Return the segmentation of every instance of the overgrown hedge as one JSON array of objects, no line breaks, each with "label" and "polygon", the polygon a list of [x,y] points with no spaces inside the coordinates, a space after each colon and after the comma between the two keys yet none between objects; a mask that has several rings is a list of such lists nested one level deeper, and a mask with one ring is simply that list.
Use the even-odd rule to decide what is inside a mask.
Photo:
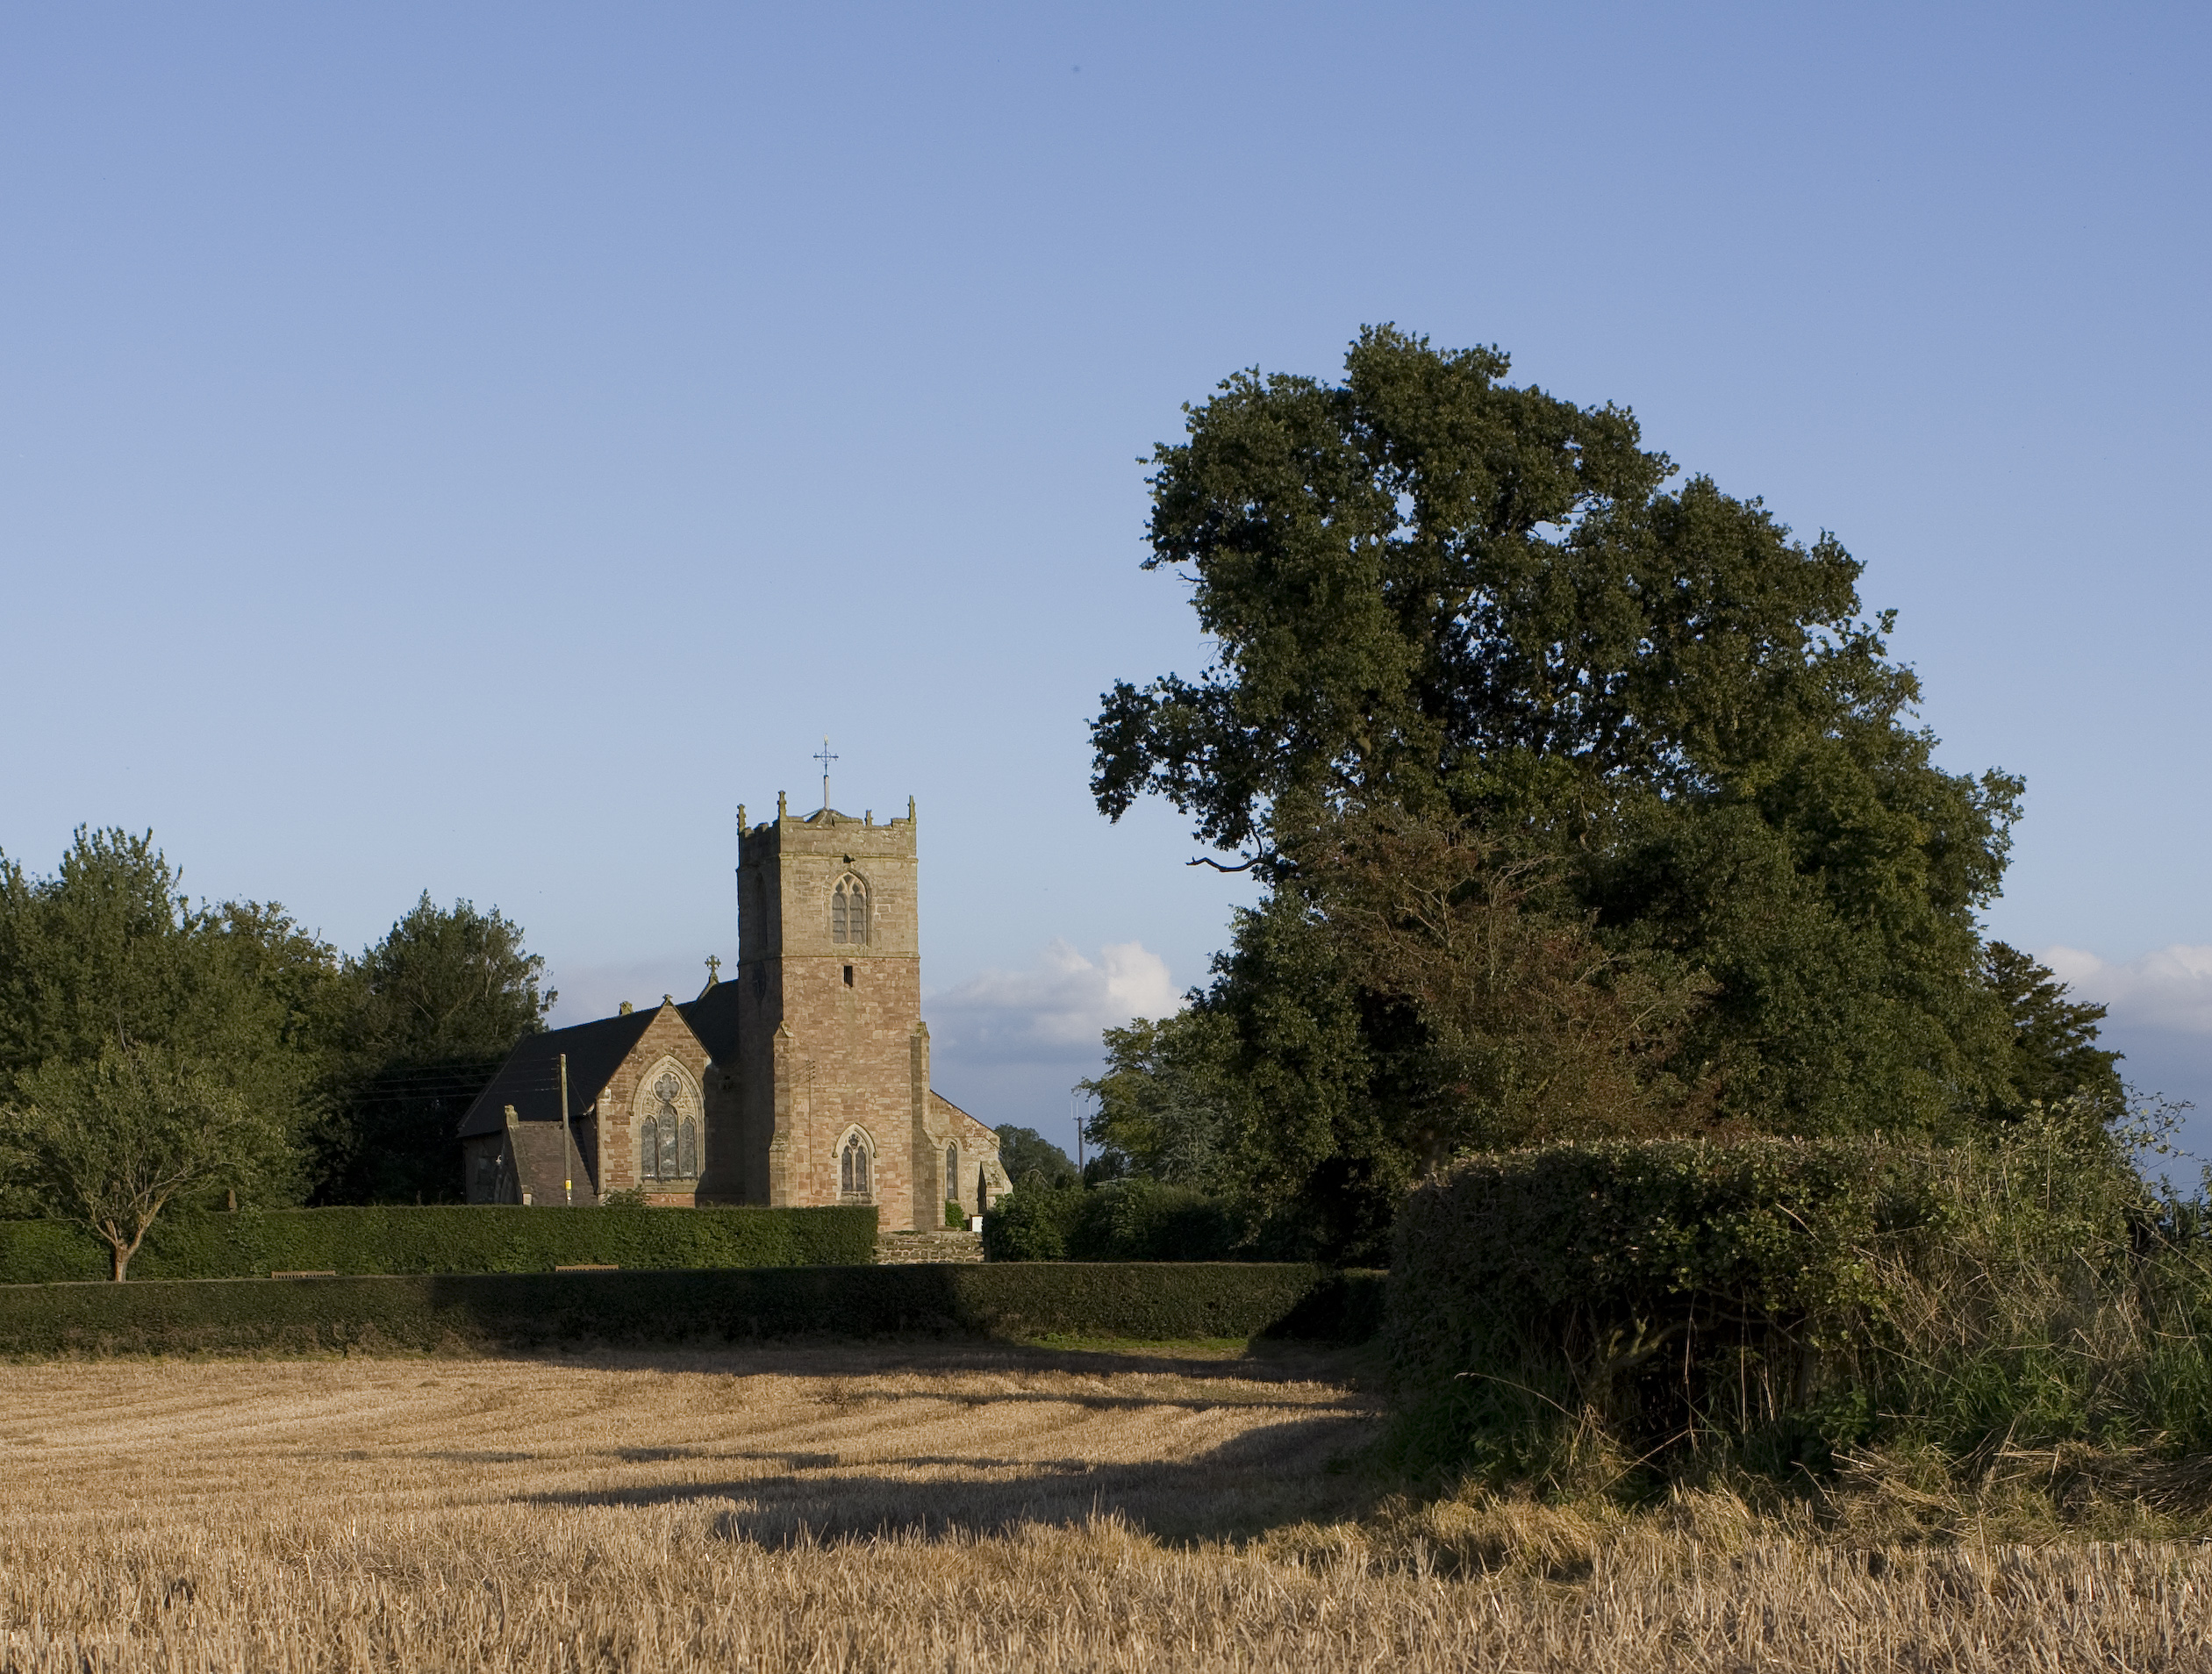
[{"label": "overgrown hedge", "polygon": [[1027,1184],[986,1213],[982,1237],[987,1261],[1097,1262],[1159,1261],[1213,1262],[1234,1259],[1243,1252],[1249,1227],[1231,1205],[1192,1189],[1133,1178],[1091,1188]]},{"label": "overgrown hedge", "polygon": [[19,1357],[115,1354],[482,1351],[576,1343],[701,1344],[820,1334],[863,1337],[908,1333],[1191,1339],[1273,1334],[1336,1341],[1371,1330],[1379,1313],[1380,1277],[1285,1264],[967,1264],[829,1267],[0,1286],[0,1355]]},{"label": "overgrown hedge", "polygon": [[1724,1456],[1780,1473],[1822,1470],[1843,1444],[1914,1444],[1963,1459],[1990,1448],[2115,1441],[2170,1449],[2212,1444],[2212,1266],[2201,1244],[2175,1240],[2115,1146],[2098,1136],[2024,1134],[1994,1149],[1909,1148],[1863,1140],[1570,1144],[1466,1160],[1412,1196],[1397,1223],[1385,1344],[1405,1463],[1554,1483],[1592,1462],[1603,1479]]},{"label": "overgrown hedge", "polygon": [[[653,1270],[865,1264],[873,1261],[878,1215],[873,1206],[811,1208],[722,1207],[690,1210],[391,1205],[266,1212],[175,1213],[158,1220],[130,1267],[131,1280],[267,1277],[273,1271],[329,1271],[343,1275],[533,1272],[570,1264],[604,1264]],[[88,1231],[59,1220],[0,1221],[0,1284],[107,1278],[111,1268],[105,1247]]]}]

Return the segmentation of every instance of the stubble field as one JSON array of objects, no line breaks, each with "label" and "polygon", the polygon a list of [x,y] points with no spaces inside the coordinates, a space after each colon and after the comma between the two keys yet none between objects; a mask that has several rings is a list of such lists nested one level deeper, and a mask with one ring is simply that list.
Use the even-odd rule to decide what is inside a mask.
[{"label": "stubble field", "polygon": [[1751,1513],[1722,1494],[1607,1523],[1524,1506],[1377,1502],[1355,1457],[1378,1423],[1344,1361],[1321,1354],[853,1346],[502,1361],[105,1362],[0,1368],[0,1670],[353,1669],[950,1670],[1042,1669],[2001,1670],[2212,1667],[2212,1558],[2194,1543],[1870,1546]]}]

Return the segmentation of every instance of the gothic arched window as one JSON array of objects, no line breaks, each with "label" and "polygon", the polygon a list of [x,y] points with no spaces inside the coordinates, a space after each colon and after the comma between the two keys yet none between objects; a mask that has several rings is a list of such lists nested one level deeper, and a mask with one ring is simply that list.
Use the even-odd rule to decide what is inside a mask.
[{"label": "gothic arched window", "polygon": [[839,879],[834,888],[831,906],[831,941],[841,944],[865,944],[869,938],[869,906],[865,884],[856,876],[848,874]]},{"label": "gothic arched window", "polygon": [[958,1148],[956,1143],[949,1145],[945,1155],[945,1172],[946,1188],[949,1196],[956,1198],[960,1193]]},{"label": "gothic arched window", "polygon": [[638,1178],[641,1181],[696,1180],[699,1173],[697,1093],[689,1082],[664,1060],[661,1071],[638,1090],[638,1107],[643,1114],[638,1128]]},{"label": "gothic arched window", "polygon": [[841,1156],[840,1184],[841,1196],[849,1199],[865,1199],[870,1196],[870,1157],[866,1146],[858,1134],[848,1137]]}]

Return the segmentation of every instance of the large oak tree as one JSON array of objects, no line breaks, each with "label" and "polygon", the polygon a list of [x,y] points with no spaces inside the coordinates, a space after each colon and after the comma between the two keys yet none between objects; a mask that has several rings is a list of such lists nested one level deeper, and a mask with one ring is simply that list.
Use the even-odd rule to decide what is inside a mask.
[{"label": "large oak tree", "polygon": [[[1299,1207],[1335,1248],[1370,1247],[1401,1188],[1442,1148],[1541,1137],[1530,1069],[1548,1062],[1590,1091],[1574,1131],[1601,1105],[1616,1127],[1691,1123],[1793,1133],[1866,1127],[1945,1134],[2022,1109],[2032,1081],[1984,951],[1978,915],[1999,889],[2022,784],[2001,771],[1964,776],[1938,766],[1912,671],[1888,656],[1889,619],[1861,605],[1858,562],[1831,536],[1803,542],[1763,508],[1645,448],[1633,415],[1513,385],[1497,349],[1450,351],[1385,326],[1351,345],[1342,382],[1241,372],[1186,415],[1185,439],[1156,450],[1149,568],[1181,575],[1217,655],[1204,672],[1114,685],[1093,726],[1095,796],[1110,817],[1156,793],[1190,815],[1215,865],[1253,868],[1269,886],[1177,1032],[1113,1038],[1098,1137],[1112,1148],[1119,1114],[1199,1104],[1216,1175]],[[1168,1096],[1142,1065],[1198,1054],[1211,1067]],[[1521,961],[1511,980],[1474,979],[1467,949]]]}]

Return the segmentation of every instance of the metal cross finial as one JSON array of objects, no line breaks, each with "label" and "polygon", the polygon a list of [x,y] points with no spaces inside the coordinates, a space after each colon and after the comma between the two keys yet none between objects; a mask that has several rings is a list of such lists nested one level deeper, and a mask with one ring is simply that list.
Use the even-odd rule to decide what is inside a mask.
[{"label": "metal cross finial", "polygon": [[708,955],[705,962],[710,971],[710,986],[719,980],[719,971],[721,962],[718,955]]},{"label": "metal cross finial", "polygon": [[828,749],[829,740],[826,734],[823,740],[824,748],[813,757],[822,762],[823,769],[822,787],[822,806],[825,811],[830,807],[829,789],[829,764],[839,758]]}]

